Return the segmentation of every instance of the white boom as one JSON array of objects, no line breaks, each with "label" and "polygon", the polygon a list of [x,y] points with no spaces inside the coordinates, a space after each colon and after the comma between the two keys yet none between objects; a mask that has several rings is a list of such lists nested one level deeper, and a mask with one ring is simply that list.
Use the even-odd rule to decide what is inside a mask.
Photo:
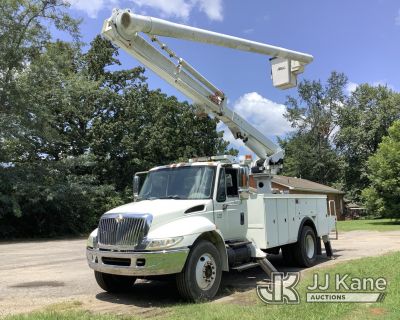
[{"label": "white boom", "polygon": [[305,64],[309,63],[314,59],[311,55],[298,52],[279,47],[218,33],[171,22],[164,20],[152,17],[138,15],[128,11],[126,11],[121,14],[116,16],[115,24],[120,27],[119,32],[125,39],[129,39],[138,32],[141,32],[153,35],[163,36],[200,42],[246,51],[264,54],[269,56],[285,58],[295,60]]},{"label": "white boom", "polygon": [[[239,115],[227,107],[227,99],[223,92],[206,79],[187,62],[178,56],[156,37],[165,36],[213,44],[236,49],[264,54],[272,56],[275,60],[272,64],[272,74],[274,85],[283,88],[291,87],[296,84],[296,76],[303,71],[305,65],[312,61],[313,57],[307,54],[209,31],[174,23],[156,18],[143,16],[131,13],[130,10],[114,10],[112,16],[103,23],[102,35],[134,57],[139,61],[192,100],[197,107],[204,112],[211,114],[224,123],[230,130],[236,139],[241,139],[249,149],[255,153],[259,158],[257,165],[263,172],[276,174],[282,162],[284,154],[283,150],[260,132]],[[161,48],[157,49],[142,37],[138,32],[148,33],[150,42],[157,44]]]}]

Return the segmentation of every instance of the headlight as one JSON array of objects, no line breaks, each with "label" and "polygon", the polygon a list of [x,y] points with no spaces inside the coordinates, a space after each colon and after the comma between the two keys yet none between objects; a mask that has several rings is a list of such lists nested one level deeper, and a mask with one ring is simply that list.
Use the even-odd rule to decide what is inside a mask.
[{"label": "headlight", "polygon": [[89,236],[87,240],[87,247],[90,248],[96,248],[97,246],[97,233],[98,229],[95,229]]},{"label": "headlight", "polygon": [[151,239],[147,240],[149,241],[146,247],[147,250],[156,250],[168,248],[173,246],[179,243],[184,238],[181,236],[177,237],[175,237],[159,239]]}]

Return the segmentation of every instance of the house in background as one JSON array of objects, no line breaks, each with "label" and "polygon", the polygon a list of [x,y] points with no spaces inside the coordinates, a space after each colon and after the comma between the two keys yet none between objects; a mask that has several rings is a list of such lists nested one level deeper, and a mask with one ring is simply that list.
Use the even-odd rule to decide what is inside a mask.
[{"label": "house in background", "polygon": [[344,214],[345,212],[346,219],[357,219],[363,216],[367,216],[367,212],[366,208],[356,203],[350,202],[350,200],[344,199],[345,205],[345,209]]},{"label": "house in background", "polygon": [[281,193],[298,194],[318,194],[327,195],[328,205],[330,204],[332,211],[333,209],[333,201],[336,208],[336,212],[338,220],[344,220],[344,196],[345,192],[335,189],[331,187],[304,179],[277,175],[273,176],[272,183],[272,188]]}]

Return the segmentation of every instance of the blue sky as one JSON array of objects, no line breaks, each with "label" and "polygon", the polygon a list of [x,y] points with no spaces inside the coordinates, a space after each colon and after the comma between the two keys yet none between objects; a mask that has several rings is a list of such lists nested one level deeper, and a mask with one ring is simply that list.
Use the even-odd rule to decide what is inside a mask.
[{"label": "blue sky", "polygon": [[[249,1],[235,0],[92,0],[68,0],[72,3],[71,12],[73,16],[83,18],[82,29],[83,40],[88,43],[100,32],[103,20],[109,17],[113,7],[130,8],[135,12],[250,39],[309,53],[314,56],[314,60],[306,69],[300,78],[326,80],[332,70],[343,72],[349,77],[349,91],[354,89],[359,83],[386,84],[396,90],[400,90],[400,2],[395,0],[338,0],[332,1],[310,0],[299,1],[279,0],[255,0]],[[283,106],[287,95],[295,95],[296,89],[281,91],[271,85],[269,61],[266,56],[236,51],[207,45],[169,39],[164,40],[169,46],[227,94],[231,107],[239,112],[269,137],[282,136],[291,129],[282,116]],[[151,88],[160,88],[166,93],[176,95],[181,99],[185,98],[151,72],[147,72],[148,81]],[[120,56],[123,69],[138,66],[138,62],[121,51]],[[232,137],[227,134],[226,138],[231,141]]]}]

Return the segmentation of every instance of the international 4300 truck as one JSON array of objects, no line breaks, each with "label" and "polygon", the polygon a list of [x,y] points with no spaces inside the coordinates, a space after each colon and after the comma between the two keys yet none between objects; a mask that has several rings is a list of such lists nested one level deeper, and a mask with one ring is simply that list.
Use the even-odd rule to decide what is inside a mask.
[{"label": "international 4300 truck", "polygon": [[223,271],[242,270],[259,265],[268,273],[275,269],[267,259],[267,253],[282,253],[285,258],[302,267],[310,267],[315,263],[322,238],[328,256],[332,255],[329,234],[335,225],[335,216],[328,213],[326,196],[314,195],[277,194],[271,188],[271,178],[282,166],[284,152],[275,144],[239,115],[228,108],[226,95],[200,74],[191,65],[160,41],[158,36],[163,36],[208,43],[273,56],[270,60],[274,87],[285,89],[296,85],[297,76],[312,59],[310,55],[265,44],[135,14],[128,10],[114,10],[112,16],[104,22],[102,33],[104,37],[130,54],[192,100],[200,112],[215,117],[224,123],[237,139],[241,139],[244,143],[258,158],[254,161],[247,159],[238,162],[230,156],[211,156],[153,168],[146,172],[136,173],[134,180],[134,202],[109,210],[100,219],[98,228],[90,234],[87,244],[87,261],[100,287],[109,292],[119,292],[129,290],[137,278],[142,278],[166,275],[175,275],[178,289],[184,300],[195,301],[212,299],[218,291]]}]

